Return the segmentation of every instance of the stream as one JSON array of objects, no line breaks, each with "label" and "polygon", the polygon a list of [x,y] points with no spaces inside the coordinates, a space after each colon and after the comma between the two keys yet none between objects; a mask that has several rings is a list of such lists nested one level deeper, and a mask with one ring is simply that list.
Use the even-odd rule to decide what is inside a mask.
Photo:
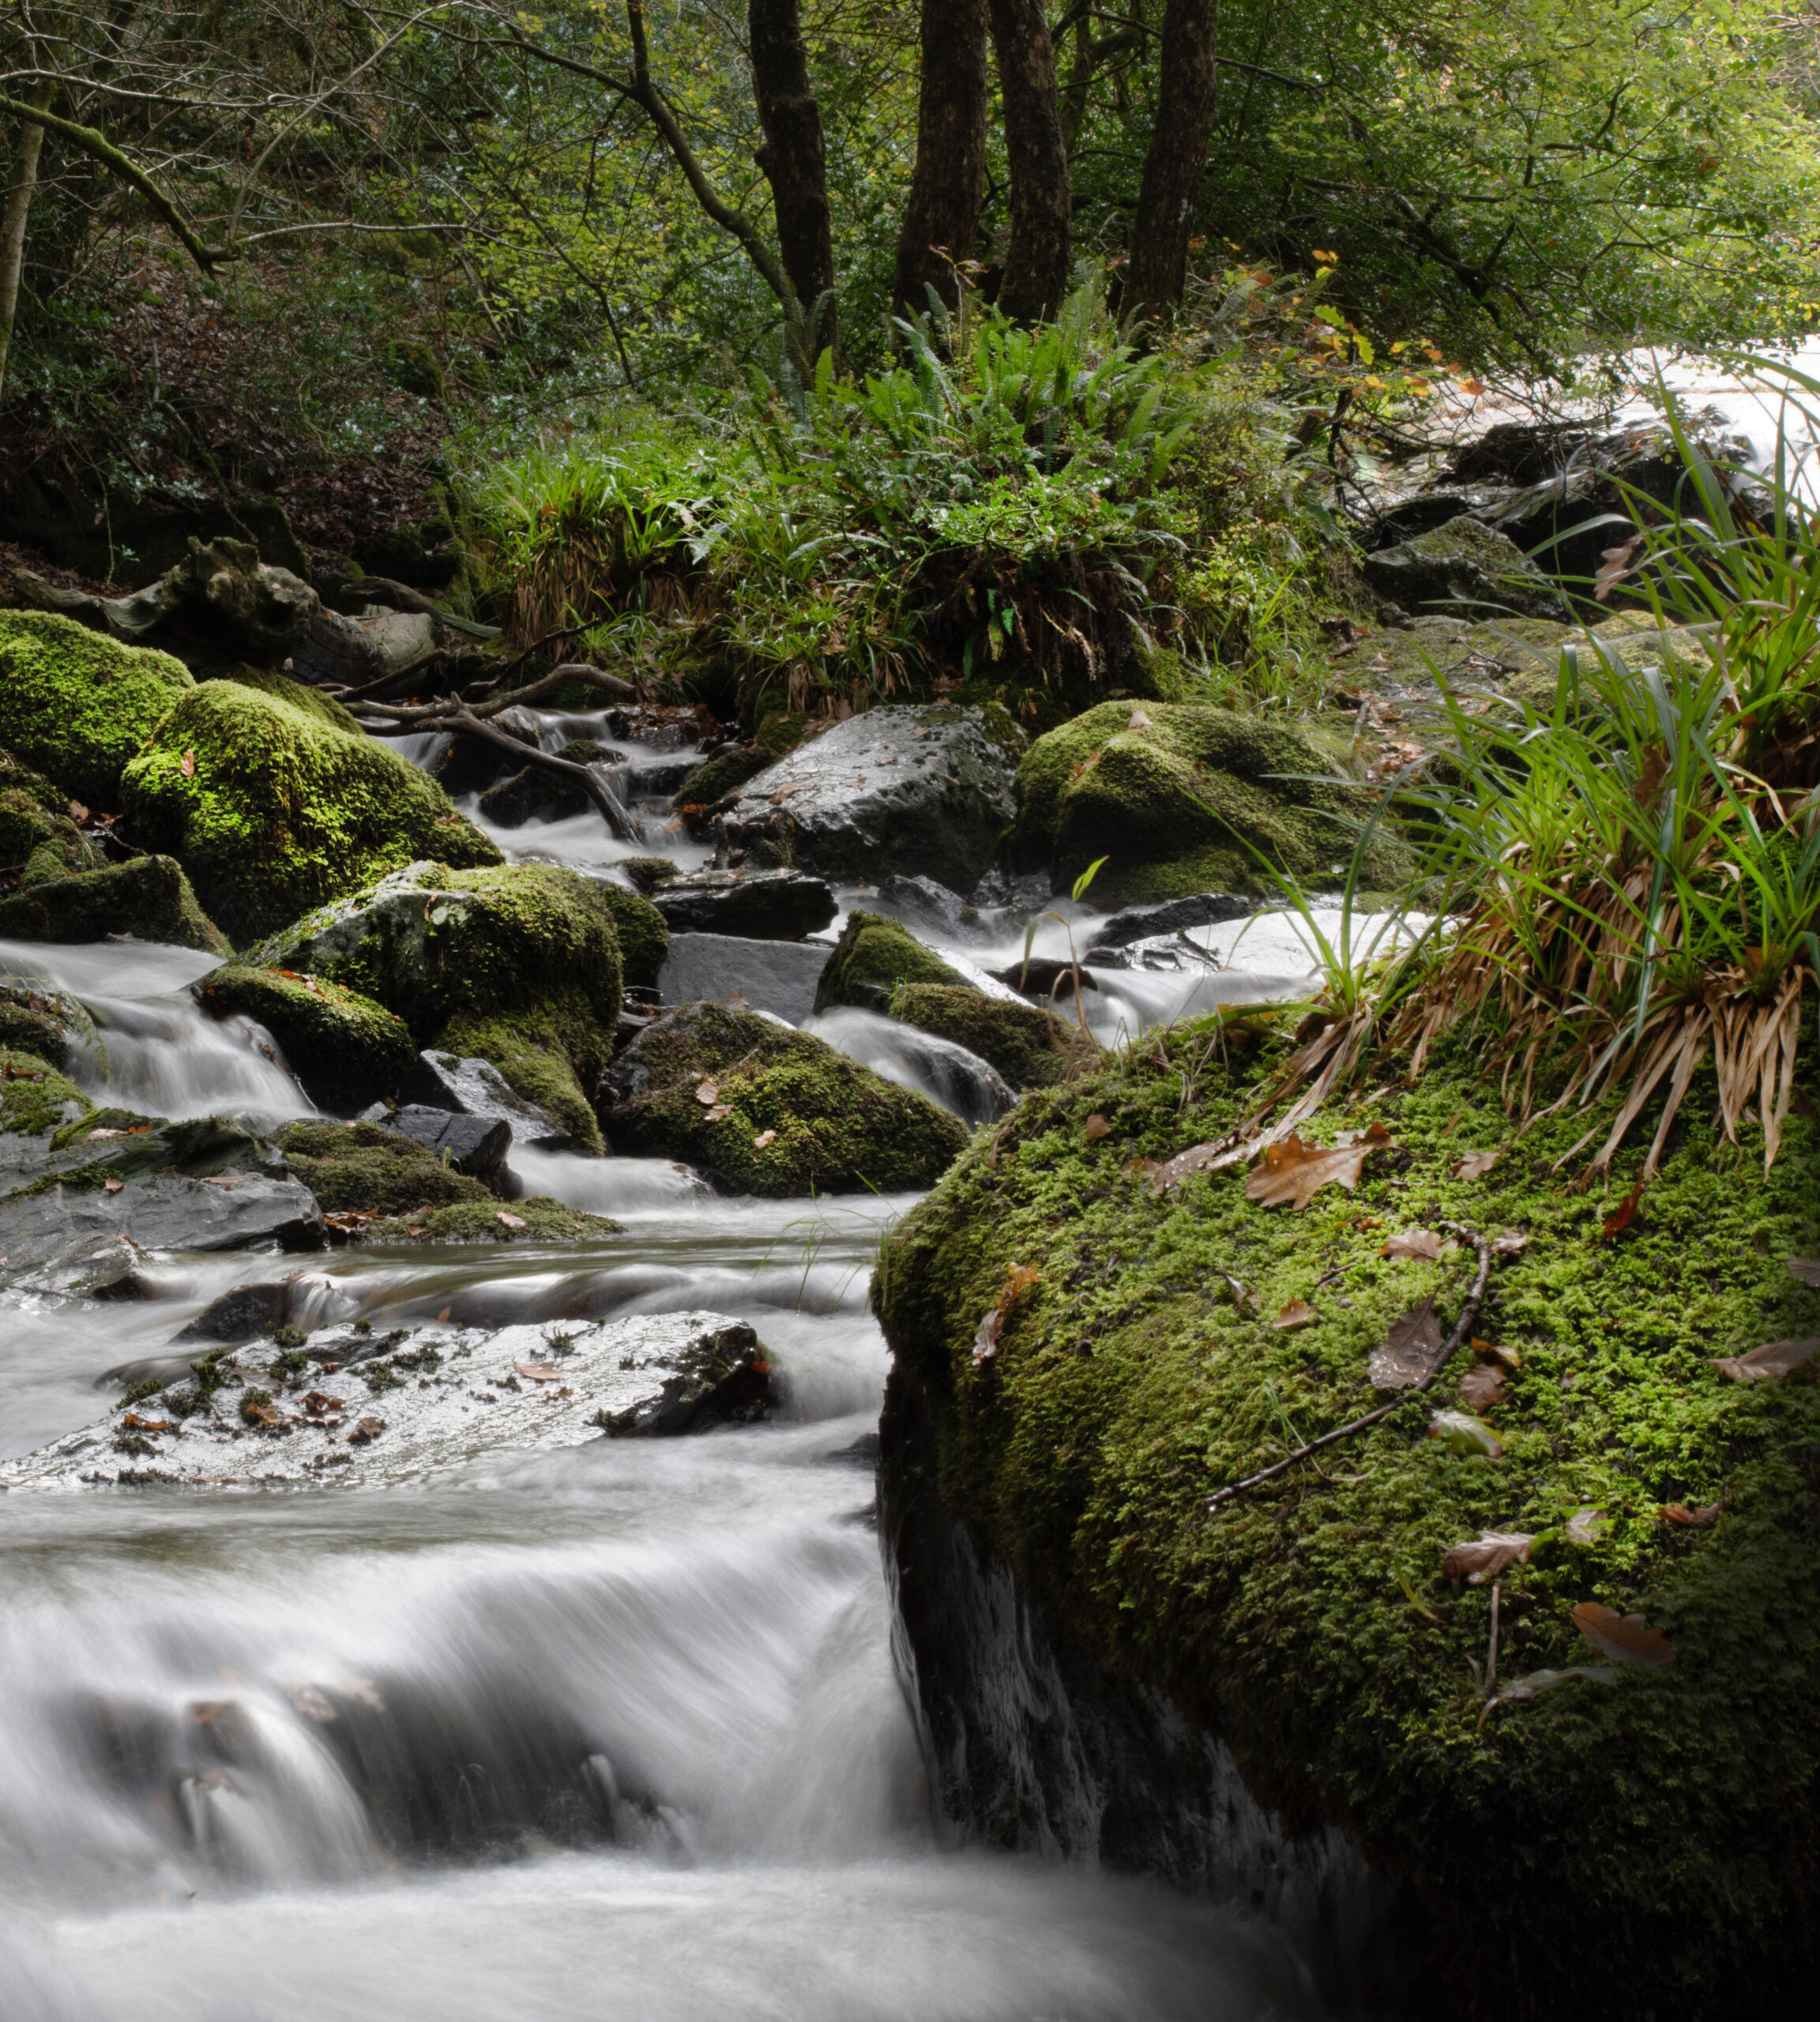
[{"label": "stream", "polygon": [[[0,2009],[10,2022],[1258,2022],[1319,2013],[1302,1968],[1274,1933],[1236,1911],[1109,1874],[954,1846],[928,1810],[914,1714],[896,1671],[872,1508],[876,1422],[888,1354],[866,1300],[878,1236],[908,1197],[759,1201],[717,1197],[665,1162],[517,1152],[525,1186],[614,1216],[623,1228],[587,1244],[346,1248],[300,1261],[253,1253],[148,1258],[156,1298],[111,1303],[9,1293],[0,1306],[0,1456],[22,1454],[96,1416],[107,1371],[155,1354],[222,1291],[305,1266],[322,1317],[499,1325],[558,1311],[579,1287],[615,1316],[708,1308],[752,1323],[783,1371],[785,1404],[769,1423],[485,1458],[436,1486],[258,1490],[103,1489],[0,1498]],[[133,945],[0,948],[0,970],[49,975],[88,1002],[107,1039],[110,1098],[160,1114],[310,1113],[255,1028],[202,1019],[183,992],[207,957]],[[1308,965],[1282,921],[1203,934],[1209,953],[1183,972],[1103,971],[1087,1015],[1109,1037],[1185,1009],[1270,994]],[[497,833],[509,852],[603,873],[626,853],[594,817]],[[1022,949],[1022,918],[995,942],[956,950],[988,967]],[[889,1039],[863,1029],[839,1044],[889,1056]],[[1050,920],[1037,947],[1066,953],[1071,924]]]}]

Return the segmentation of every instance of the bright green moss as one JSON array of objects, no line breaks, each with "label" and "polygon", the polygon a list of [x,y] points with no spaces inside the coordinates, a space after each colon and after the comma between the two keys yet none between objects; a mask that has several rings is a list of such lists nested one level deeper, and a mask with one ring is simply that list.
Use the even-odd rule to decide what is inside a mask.
[{"label": "bright green moss", "polygon": [[123,770],[175,704],[195,691],[192,678],[179,661],[159,651],[126,645],[58,614],[0,611],[0,743],[51,780],[61,791],[99,810],[119,808]]},{"label": "bright green moss", "polygon": [[959,972],[923,945],[898,920],[857,908],[851,913],[840,938],[818,980],[814,1008],[818,1012],[837,1005],[854,1005],[878,1011],[901,984],[968,987]]},{"label": "bright green moss", "polygon": [[[1156,703],[1137,709],[1127,703],[1104,703],[1036,741],[1019,766],[1016,845],[1030,855],[1044,855],[1064,881],[1104,857],[1092,889],[1095,903],[1126,904],[1207,891],[1262,892],[1273,889],[1260,862],[1308,882],[1322,883],[1351,856],[1358,824],[1370,814],[1370,795],[1344,780],[1349,756],[1345,740],[1311,727],[1242,716],[1210,705]],[[1404,847],[1382,827],[1366,850],[1365,882],[1375,889],[1393,888],[1410,874],[1413,864]]]},{"label": "bright green moss", "polygon": [[245,1016],[266,1027],[277,1043],[288,1066],[313,1102],[325,1110],[352,1112],[376,1100],[394,1097],[417,1062],[417,1050],[404,1022],[378,1003],[318,977],[229,963],[193,987],[197,1002],[214,1017]]},{"label": "bright green moss", "polygon": [[[1809,1913],[1820,1843],[1820,1370],[1750,1386],[1726,1383],[1712,1362],[1774,1339],[1820,1333],[1820,1295],[1796,1282],[1785,1260],[1820,1253],[1820,1126],[1796,1117],[1767,1182],[1757,1129],[1732,1151],[1711,1129],[1712,1085],[1697,1083],[1633,1225],[1603,1239],[1641,1152],[1623,1153],[1608,1193],[1577,1189],[1583,1115],[1547,1118],[1521,1139],[1461,1050],[1415,1089],[1328,1111],[1310,1137],[1382,1121],[1392,1136],[1353,1193],[1329,1186],[1303,1213],[1247,1201],[1241,1171],[1195,1175],[1161,1197],[1134,1164],[1220,1135],[1250,1091],[1228,1083],[1208,1020],[1162,1035],[1069,1089],[1032,1096],[973,1147],[886,1246],[878,1287],[898,1375],[920,1393],[935,1424],[944,1498],[1021,1576],[1052,1620],[1228,1736],[1254,1792],[1297,1817],[1337,1820],[1386,1868],[1408,1875],[1440,1923],[1440,1949],[1477,2013],[1701,2016],[1771,2011],[1754,1994],[1812,1968]],[[1393,1321],[1434,1291],[1444,1323],[1457,1313],[1470,1261],[1386,1261],[1386,1235],[1447,1219],[1529,1237],[1521,1254],[1498,1261],[1476,1333],[1521,1356],[1492,1419],[1506,1448],[1501,1460],[1458,1460],[1424,1437],[1420,1404],[1215,1514],[1205,1497],[1373,1404],[1365,1366]],[[1533,1533],[1534,1560],[1502,1580],[1500,1679],[1598,1660],[1568,1617],[1582,1599],[1645,1613],[1679,1652],[1672,1667],[1564,1687],[1487,1712],[1473,1674],[1488,1645],[1490,1592],[1442,1580],[1443,1551],[1483,1528]],[[986,1365],[972,1366],[973,1336],[1017,1265],[1040,1273]],[[1717,1522],[1690,1529],[1661,1520],[1664,1504],[1709,1505],[1732,1498]],[[1591,1505],[1610,1520],[1596,1543],[1570,1543],[1566,1518]],[[1488,1178],[1455,1177],[1463,1152],[1498,1148]],[[1271,1323],[1295,1299],[1318,1322],[1290,1331]],[[1450,1406],[1472,1356],[1462,1352],[1435,1401]]]},{"label": "bright green moss", "polygon": [[231,951],[225,938],[203,912],[179,864],[168,856],[147,855],[98,870],[63,873],[49,882],[32,883],[28,875],[17,893],[0,900],[0,938],[85,945],[122,934],[226,957]]},{"label": "bright green moss", "polygon": [[376,1125],[306,1122],[288,1125],[276,1133],[274,1141],[286,1155],[290,1171],[314,1193],[325,1212],[370,1210],[414,1219],[424,1209],[462,1203],[487,1203],[490,1212],[498,1205],[480,1181],[458,1173],[421,1145]]},{"label": "bright green moss", "polygon": [[661,913],[645,898],[621,886],[602,881],[598,887],[615,920],[625,985],[655,989],[668,946],[669,930]]},{"label": "bright green moss", "polygon": [[92,1112],[93,1106],[88,1097],[42,1058],[9,1045],[0,1046],[0,1130],[15,1134],[38,1136]]},{"label": "bright green moss", "polygon": [[757,744],[728,746],[705,761],[688,775],[672,799],[672,810],[679,813],[689,807],[702,808],[714,804],[777,762],[777,754]]},{"label": "bright green moss", "polygon": [[570,1133],[575,1151],[597,1156],[605,1149],[591,1096],[609,1056],[601,1030],[581,1003],[558,994],[543,1009],[498,1013],[488,1017],[466,1013],[450,1021],[434,1043],[438,1049],[492,1062],[513,1090],[543,1110]]},{"label": "bright green moss", "polygon": [[891,1017],[963,1046],[991,1064],[1014,1089],[1044,1088],[1063,1079],[1078,1061],[1092,1058],[1096,1050],[1081,1042],[1077,1030],[1066,1019],[1034,1005],[1010,1003],[966,986],[914,983],[897,989],[886,1006]]},{"label": "bright green moss", "polygon": [[498,863],[498,849],[457,812],[436,784],[380,741],[340,728],[297,697],[224,679],[192,690],[160,726],[153,742],[127,769],[124,783],[133,840],[180,859],[209,915],[241,945],[390,870],[427,857],[464,866]]}]

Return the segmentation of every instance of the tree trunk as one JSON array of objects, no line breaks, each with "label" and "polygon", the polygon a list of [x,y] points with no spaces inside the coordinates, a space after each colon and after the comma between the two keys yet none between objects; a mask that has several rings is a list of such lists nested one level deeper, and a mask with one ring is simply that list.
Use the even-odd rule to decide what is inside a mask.
[{"label": "tree trunk", "polygon": [[[36,186],[45,130],[39,123],[22,121],[14,152],[4,215],[0,219],[0,399],[3,399],[6,367],[16,319],[28,222]],[[35,109],[47,108],[54,87],[47,81],[36,85],[28,101]]]},{"label": "tree trunk", "polygon": [[1218,0],[1168,0],[1163,24],[1158,107],[1132,227],[1121,314],[1164,319],[1173,314],[1183,295],[1193,212],[1215,115],[1217,90]]},{"label": "tree trunk", "polygon": [[997,303],[1004,314],[1019,321],[1033,321],[1055,314],[1067,291],[1070,255],[1071,194],[1067,155],[1061,120],[1052,45],[1041,0],[989,0],[991,30],[999,72],[1011,194],[1010,241]]},{"label": "tree trunk", "polygon": [[894,311],[901,316],[927,310],[929,288],[952,307],[958,299],[953,266],[974,255],[984,183],[987,102],[987,23],[985,0],[922,0],[920,24],[920,77],[916,167],[897,248],[893,291]]},{"label": "tree trunk", "polygon": [[809,329],[809,349],[817,353],[835,341],[833,301],[829,299],[817,324],[817,306],[835,287],[824,138],[818,106],[810,82],[797,0],[749,0],[748,18],[750,55],[758,109],[765,141],[755,156],[772,189],[782,261]]}]

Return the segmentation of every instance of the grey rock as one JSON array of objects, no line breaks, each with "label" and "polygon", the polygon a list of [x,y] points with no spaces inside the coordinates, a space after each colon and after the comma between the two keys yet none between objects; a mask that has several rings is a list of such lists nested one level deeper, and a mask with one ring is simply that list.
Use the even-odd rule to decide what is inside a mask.
[{"label": "grey rock", "polygon": [[977,907],[927,875],[893,875],[885,878],[878,885],[877,897],[882,907],[918,929],[956,938],[977,938],[983,930]]},{"label": "grey rock", "polygon": [[[419,1067],[402,1092],[410,1103],[507,1123],[512,1144],[547,1149],[565,1149],[572,1141],[571,1135],[549,1114],[513,1090],[491,1062],[429,1049],[420,1054]],[[369,1120],[390,1122],[391,1112],[382,1109]]]},{"label": "grey rock", "polygon": [[756,940],[797,941],[829,925],[839,909],[833,893],[825,880],[792,868],[758,870],[731,870],[697,871],[658,885],[650,894],[651,901],[673,933],[710,933]]},{"label": "grey rock", "polygon": [[1250,915],[1258,909],[1256,901],[1232,895],[1203,893],[1170,900],[1153,906],[1128,908],[1112,915],[1094,930],[1093,943],[1084,959],[1090,962],[1104,960],[1104,956],[1156,935],[1176,933],[1203,925],[1222,923]]},{"label": "grey rock", "polygon": [[1014,760],[987,735],[982,712],[949,705],[888,705],[846,720],[752,779],[718,806],[729,840],[770,863],[793,864],[837,879],[875,881],[889,874],[925,874],[958,889],[968,889],[984,872],[1013,815]]},{"label": "grey rock", "polygon": [[833,949],[825,944],[749,939],[716,934],[678,934],[671,938],[659,979],[660,996],[666,1005],[722,1001],[737,994],[751,1007],[799,1025],[813,1013],[817,984]]},{"label": "grey rock", "polygon": [[498,1177],[513,1138],[510,1123],[504,1118],[475,1115],[416,1104],[408,1104],[373,1118],[382,1128],[407,1138],[446,1159],[457,1171],[488,1182]]},{"label": "grey rock", "polygon": [[171,1338],[174,1344],[202,1343],[236,1344],[259,1338],[286,1321],[290,1306],[291,1286],[280,1280],[239,1286],[220,1295]]},{"label": "grey rock", "polygon": [[1487,614],[1503,612],[1564,622],[1571,616],[1567,604],[1552,583],[1508,536],[1468,516],[1461,516],[1427,533],[1363,557],[1360,566],[1372,588],[1412,614],[1461,614],[1461,607]]}]

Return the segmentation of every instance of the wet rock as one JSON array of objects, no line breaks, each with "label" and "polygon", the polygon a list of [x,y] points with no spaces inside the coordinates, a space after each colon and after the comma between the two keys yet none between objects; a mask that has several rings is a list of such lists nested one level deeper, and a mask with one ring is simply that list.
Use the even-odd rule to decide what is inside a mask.
[{"label": "wet rock", "polygon": [[[46,979],[0,977],[0,1047],[35,1056],[57,1070],[69,1070],[83,1061],[104,1062],[105,1054],[92,1020],[81,1002]],[[10,1099],[8,1092],[0,1088],[0,1104]]]},{"label": "wet rock", "polygon": [[[113,1445],[122,1422],[118,1410],[0,1470],[0,1486],[56,1490],[167,1480],[199,1486],[401,1483],[498,1468],[514,1459],[609,1438],[676,1435],[768,1415],[778,1400],[774,1362],[748,1325],[716,1313],[694,1311],[611,1321],[513,1326],[498,1332],[429,1327],[376,1343],[353,1336],[312,1337],[310,1367],[294,1372],[271,1345],[257,1344],[216,1360],[130,1407],[150,1452],[122,1455]],[[248,1415],[244,1407],[257,1392],[268,1397]]]},{"label": "wet rock", "polygon": [[192,994],[203,1009],[218,1019],[243,1015],[264,1026],[277,1042],[288,1066],[314,1103],[325,1111],[348,1112],[398,1093],[417,1064],[417,1052],[404,1020],[371,999],[319,977],[237,962],[224,966],[192,986]]},{"label": "wet rock", "polygon": [[1160,935],[1172,934],[1204,925],[1222,923],[1248,916],[1257,910],[1256,901],[1229,894],[1205,893],[1172,900],[1155,906],[1129,908],[1114,915],[1092,930],[1092,944],[1083,960],[1119,967],[1119,963],[1112,958],[1135,943]]},{"label": "wet rock", "polygon": [[205,1342],[235,1344],[265,1336],[288,1320],[291,1288],[288,1281],[280,1280],[239,1286],[218,1297],[171,1339],[175,1344]]},{"label": "wet rock", "polygon": [[382,1129],[407,1137],[453,1170],[492,1186],[498,1181],[513,1141],[511,1126],[504,1118],[468,1114],[416,1105],[405,1105],[373,1120]]},{"label": "wet rock", "polygon": [[614,1062],[602,1084],[602,1118],[620,1148],[681,1159],[728,1191],[774,1197],[874,1189],[890,1192],[929,1186],[966,1144],[965,1126],[918,1092],[889,1083],[807,1034],[791,1031],[754,1013],[701,1002],[667,1013],[638,1035]]},{"label": "wet rock", "polygon": [[552,1117],[517,1093],[490,1061],[431,1050],[422,1053],[404,1091],[410,1102],[506,1124],[512,1144],[551,1149],[566,1148],[570,1142],[570,1133]]},{"label": "wet rock", "polygon": [[888,705],[850,718],[750,780],[716,809],[730,840],[769,863],[796,866],[836,879],[874,881],[886,874],[922,873],[957,889],[969,889],[985,870],[1013,814],[1013,761],[990,735],[981,712],[947,705]]},{"label": "wet rock", "polygon": [[1486,616],[1503,612],[1565,622],[1571,614],[1559,591],[1507,535],[1463,515],[1412,539],[1367,554],[1360,566],[1371,588],[1413,614],[1440,611]]},{"label": "wet rock", "polygon": [[761,870],[726,870],[695,871],[656,887],[650,901],[672,932],[705,932],[749,939],[797,941],[829,925],[839,910],[833,891],[824,879],[788,868]]},{"label": "wet rock", "polygon": [[183,865],[209,914],[240,945],[267,934],[393,867],[427,858],[459,867],[498,863],[498,848],[454,809],[435,784],[322,697],[274,677],[271,692],[240,682],[210,681],[186,694],[165,716],[122,779],[131,840],[140,847],[172,855]]},{"label": "wet rock", "polygon": [[[973,904],[930,877],[893,875],[885,878],[878,886],[878,899],[912,926],[953,940],[976,938],[982,930],[979,911]],[[1046,888],[1035,903],[1043,904],[1048,896]]]},{"label": "wet rock", "polygon": [[640,856],[621,859],[615,867],[625,876],[636,893],[648,898],[660,885],[681,874],[681,868],[673,859],[659,856]]},{"label": "wet rock", "polygon": [[[491,785],[479,795],[479,813],[487,821],[499,827],[514,828],[530,823],[558,821],[592,811],[593,803],[579,785],[538,767],[527,766]],[[582,739],[565,743],[555,755],[572,764],[612,769],[626,763],[627,754],[595,740]]]},{"label": "wet rock", "polygon": [[891,1018],[954,1043],[988,1063],[1010,1088],[1019,1092],[1054,1084],[1065,1079],[1082,1058],[1090,1058],[1096,1050],[1081,1039],[1077,1024],[1068,1017],[1029,1003],[997,1001],[970,988],[915,983],[898,990],[889,1002]]},{"label": "wet rock", "polygon": [[920,943],[900,921],[857,908],[851,913],[818,983],[814,1007],[818,1013],[842,1004],[870,1009],[884,1009],[894,992],[907,983],[957,987],[967,982],[961,972]]},{"label": "wet rock", "polygon": [[972,1126],[994,1123],[1017,1100],[1017,1092],[988,1062],[957,1042],[889,1017],[848,1005],[821,1013],[812,1021],[813,1034],[888,1081],[919,1090]]},{"label": "wet rock", "polygon": [[[1375,798],[1350,778],[1350,735],[1254,717],[1201,704],[1107,702],[1037,739],[1025,757],[1017,780],[1020,813],[1014,846],[1027,859],[1046,859],[1059,891],[1097,859],[1104,859],[1089,893],[1093,903],[1144,904],[1208,892],[1270,893],[1265,865],[1314,884],[1339,877]],[[1367,885],[1392,889],[1412,871],[1412,859],[1387,823],[1380,823],[1366,850]]]},{"label": "wet rock", "polygon": [[187,947],[226,957],[232,951],[224,935],[204,913],[181,866],[171,856],[141,855],[128,863],[62,875],[49,881],[23,884],[18,892],[0,900],[0,939],[81,944],[123,937]]},{"label": "wet rock", "polygon": [[830,952],[825,945],[746,939],[721,934],[688,934],[671,938],[659,978],[659,994],[666,1005],[739,998],[751,1007],[799,1025],[815,1008],[817,986]]}]

